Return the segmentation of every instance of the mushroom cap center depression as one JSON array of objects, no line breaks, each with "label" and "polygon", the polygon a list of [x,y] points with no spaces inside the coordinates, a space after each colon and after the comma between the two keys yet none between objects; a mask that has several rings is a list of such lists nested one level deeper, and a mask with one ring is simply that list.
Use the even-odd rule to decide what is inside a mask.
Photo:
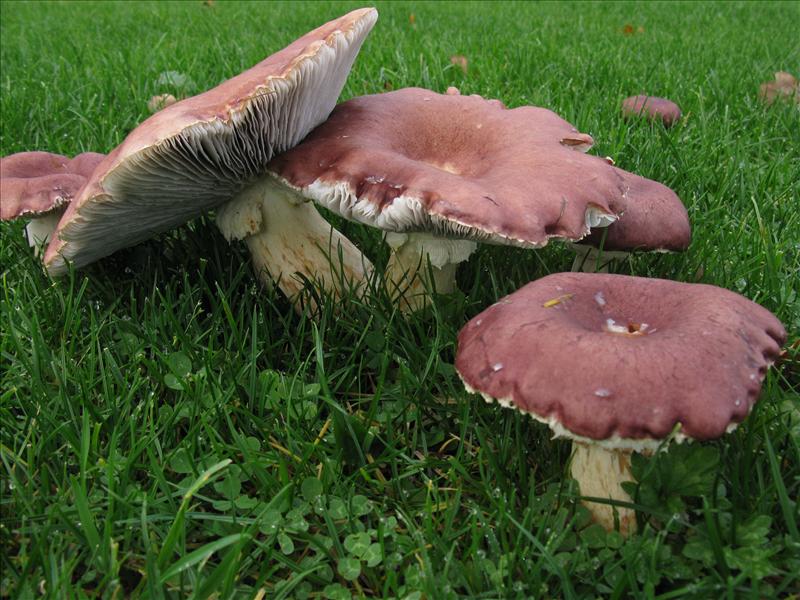
[{"label": "mushroom cap center depression", "polygon": [[593,294],[568,294],[553,300],[550,308],[563,312],[563,318],[590,332],[601,332],[615,336],[631,338],[641,338],[655,334],[659,331],[660,327],[657,323],[663,323],[665,316],[663,310],[656,311],[651,307],[631,302],[630,298],[619,299],[607,291],[599,289]]},{"label": "mushroom cap center depression", "polygon": [[[470,98],[471,102],[465,103],[462,97],[457,104],[450,98],[431,92],[429,98],[423,97],[424,111],[410,106],[398,107],[398,113],[384,115],[381,127],[373,132],[361,132],[366,146],[372,147],[373,151],[393,156],[392,161],[404,161],[414,170],[427,167],[465,178],[479,178],[490,172],[497,158],[507,146],[503,137],[494,136],[489,133],[498,129],[493,117],[500,118],[503,110],[499,105],[491,105],[482,98]],[[385,171],[374,170],[363,175],[362,179],[371,185],[387,187],[404,187],[407,180],[390,181]],[[348,137],[344,131],[352,120],[362,118],[356,108],[343,121],[341,139]],[[366,144],[369,137],[375,138]],[[330,162],[335,163],[338,157]]]}]

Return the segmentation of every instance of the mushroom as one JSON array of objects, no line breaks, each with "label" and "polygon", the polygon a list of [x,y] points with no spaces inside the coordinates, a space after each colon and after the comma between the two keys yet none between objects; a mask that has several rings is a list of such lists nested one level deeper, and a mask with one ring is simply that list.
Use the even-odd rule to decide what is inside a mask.
[{"label": "mushroom", "polygon": [[[735,293],[713,286],[608,274],[558,273],[530,283],[474,317],[459,333],[455,366],[468,391],[526,414],[550,426],[556,436],[573,440],[571,470],[583,496],[631,502],[620,483],[630,480],[630,452],[652,452],[672,436],[676,441],[714,439],[733,429],[746,418],[757,399],[768,367],[775,361],[787,336],[782,324],[768,310]],[[586,504],[596,521],[611,530],[617,515],[620,531],[626,534],[636,529],[634,511],[589,500]]]},{"label": "mushroom", "polygon": [[[283,184],[346,218],[382,229],[393,251],[385,277],[404,295],[405,308],[413,310],[425,305],[432,285],[440,292],[453,290],[456,264],[467,259],[479,241],[533,248],[543,247],[551,238],[577,240],[588,234],[591,228],[611,224],[624,209],[624,182],[605,160],[578,152],[591,146],[593,140],[547,109],[527,106],[508,110],[500,101],[460,95],[455,87],[443,95],[417,87],[381,94],[354,98],[337,106],[330,118],[293,149],[273,159],[268,168]],[[428,280],[428,261],[434,280]]]},{"label": "mushroom", "polygon": [[200,95],[177,102],[156,113],[135,129],[100,165],[67,210],[46,253],[44,262],[52,276],[65,273],[69,261],[77,268],[185,222],[207,210],[230,203],[220,211],[219,226],[229,240],[252,236],[257,240],[248,244],[257,267],[266,269],[291,298],[301,286],[292,276],[297,270],[310,279],[318,278],[332,286],[341,281],[340,274],[360,280],[369,266],[355,247],[299,197],[273,193],[274,187],[261,175],[272,156],[293,146],[328,116],[335,103],[358,51],[378,17],[374,8],[359,9],[317,28],[245,72]]},{"label": "mushroom", "polygon": [[100,154],[89,152],[80,154],[71,159],[61,155],[45,152],[33,151],[19,153],[0,158],[0,220],[6,221],[24,217],[30,218],[26,231],[28,242],[38,256],[40,246],[48,242],[67,205],[84,184],[94,169],[104,157]]},{"label": "mushroom", "polygon": [[680,108],[677,104],[670,100],[653,96],[643,95],[632,96],[622,101],[622,113],[625,118],[638,117],[644,117],[652,121],[660,121],[665,127],[669,128],[680,120],[682,114]]},{"label": "mushroom", "polygon": [[611,261],[627,256],[631,251],[674,252],[686,250],[691,240],[691,227],[686,209],[678,196],[669,188],[662,184],[614,167],[626,185],[626,210],[619,220],[604,229],[592,231],[589,235],[572,246],[577,254],[571,270],[606,272]]}]

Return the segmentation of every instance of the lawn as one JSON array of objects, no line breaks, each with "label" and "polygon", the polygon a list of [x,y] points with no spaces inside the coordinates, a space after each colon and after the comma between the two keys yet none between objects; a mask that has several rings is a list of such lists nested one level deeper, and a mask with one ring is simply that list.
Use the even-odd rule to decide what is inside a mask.
[{"label": "lawn", "polygon": [[[637,464],[639,533],[627,539],[591,524],[568,472],[569,442],[551,439],[547,427],[465,393],[453,368],[456,333],[469,318],[528,281],[570,268],[572,252],[555,242],[539,252],[484,246],[458,271],[459,294],[437,297],[432,309],[405,319],[385,297],[326,302],[318,320],[298,316],[279,292],[258,286],[243,244],[229,246],[206,217],[51,282],[27,247],[19,223],[0,227],[0,510],[0,597],[293,598],[577,598],[581,597],[734,598],[796,597],[800,592],[800,369],[797,353],[768,374],[760,401],[744,425],[714,443],[677,445]],[[380,18],[352,70],[342,99],[414,85],[441,91],[451,85],[514,105],[533,104],[554,110],[598,141],[592,152],[674,188],[687,206],[694,228],[693,246],[682,255],[639,255],[613,267],[619,273],[713,284],[736,291],[772,310],[785,323],[791,344],[800,337],[800,111],[788,104],[763,107],[757,86],[781,69],[800,75],[800,4],[599,4],[396,3],[379,5]],[[147,100],[159,92],[197,94],[259,61],[308,30],[357,6],[351,3],[196,3],[0,3],[0,155],[38,148],[64,154],[112,150],[148,113]],[[621,99],[642,92],[665,96],[679,102],[686,117],[672,130],[621,121]],[[336,220],[341,229],[381,267],[388,257],[376,231]],[[156,85],[165,70],[190,75],[182,90]],[[468,59],[466,73],[449,59],[456,54]]]}]

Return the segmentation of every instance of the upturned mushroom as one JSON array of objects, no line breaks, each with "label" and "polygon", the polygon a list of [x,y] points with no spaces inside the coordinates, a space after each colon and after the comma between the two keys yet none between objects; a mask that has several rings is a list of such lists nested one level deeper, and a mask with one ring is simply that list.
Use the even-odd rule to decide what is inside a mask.
[{"label": "upturned mushroom", "polygon": [[[573,440],[571,470],[583,496],[631,502],[620,483],[630,480],[630,452],[652,452],[672,436],[676,441],[714,439],[736,428],[748,415],[759,396],[762,381],[787,337],[783,326],[768,310],[733,292],[712,286],[607,274],[558,273],[526,285],[473,318],[460,332],[455,366],[468,391],[479,393],[487,400],[527,414],[551,427],[555,435]],[[635,531],[635,514],[631,509],[587,500],[593,518],[609,530],[617,523],[622,534]]]},{"label": "upturned mushroom", "polygon": [[604,229],[592,231],[589,235],[572,246],[576,253],[572,271],[606,272],[612,260],[623,258],[632,252],[679,252],[687,249],[691,241],[691,227],[687,211],[677,194],[665,185],[616,168],[626,187],[626,209],[620,219]]},{"label": "upturned mushroom", "polygon": [[80,154],[71,159],[61,155],[45,152],[33,151],[19,153],[0,158],[0,220],[7,221],[19,218],[30,218],[26,231],[28,242],[37,255],[40,247],[49,241],[57,224],[68,204],[83,186],[104,155],[90,152]]},{"label": "upturned mushroom", "polygon": [[[382,229],[393,251],[385,278],[405,294],[406,308],[416,309],[426,304],[430,286],[443,293],[453,289],[456,265],[470,256],[479,241],[533,248],[543,247],[551,239],[577,240],[588,234],[591,228],[611,224],[624,209],[624,182],[605,160],[574,151],[589,148],[594,141],[551,111],[531,106],[508,109],[499,101],[460,95],[454,87],[445,95],[417,87],[381,94],[354,98],[337,106],[330,118],[293,149],[274,158],[268,169],[287,187],[346,218]],[[434,279],[428,281],[428,262]]]},{"label": "upturned mushroom", "polygon": [[204,93],[172,104],[148,118],[103,160],[67,210],[46,253],[45,264],[52,276],[65,273],[69,262],[77,268],[185,222],[207,210],[223,206],[217,221],[228,240],[246,238],[257,268],[265,270],[291,298],[303,284],[293,277],[296,272],[334,288],[341,279],[362,279],[370,266],[358,250],[299,197],[275,192],[270,180],[263,177],[266,165],[273,155],[294,146],[332,111],[358,51],[378,16],[373,8],[355,10],[316,29],[245,72]]}]

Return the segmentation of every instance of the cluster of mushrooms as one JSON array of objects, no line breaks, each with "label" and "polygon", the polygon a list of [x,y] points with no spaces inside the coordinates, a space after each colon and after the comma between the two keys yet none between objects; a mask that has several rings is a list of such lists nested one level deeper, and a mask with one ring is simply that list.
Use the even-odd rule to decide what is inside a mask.
[{"label": "cluster of mushrooms", "polygon": [[634,513],[620,484],[630,478],[630,452],[653,452],[667,440],[714,439],[742,423],[756,401],[767,370],[777,356],[787,334],[772,313],[737,294],[716,287],[601,273],[609,260],[632,250],[675,251],[687,248],[692,233],[683,203],[670,188],[615,167],[612,160],[587,154],[594,141],[548,109],[526,106],[510,109],[498,100],[412,88],[336,102],[360,47],[377,20],[377,11],[366,7],[321,26],[245,72],[200,95],[170,104],[146,120],[108,155],[86,153],[71,159],[43,152],[25,152],[1,159],[2,220],[27,216],[29,243],[38,248],[47,244],[42,260],[51,276],[59,276],[212,210],[225,239],[246,241],[258,275],[295,299],[309,279],[332,294],[360,288],[374,271],[364,254],[320,215],[314,202],[347,219],[379,228],[393,251],[383,280],[408,312],[427,305],[431,291],[453,291],[457,264],[468,259],[478,242],[539,249],[551,239],[571,242],[577,253],[575,272],[549,275],[502,299],[471,320],[459,334],[456,368],[468,390],[548,424],[557,435],[573,439],[572,472],[592,513],[600,524],[627,533],[635,529]]}]

